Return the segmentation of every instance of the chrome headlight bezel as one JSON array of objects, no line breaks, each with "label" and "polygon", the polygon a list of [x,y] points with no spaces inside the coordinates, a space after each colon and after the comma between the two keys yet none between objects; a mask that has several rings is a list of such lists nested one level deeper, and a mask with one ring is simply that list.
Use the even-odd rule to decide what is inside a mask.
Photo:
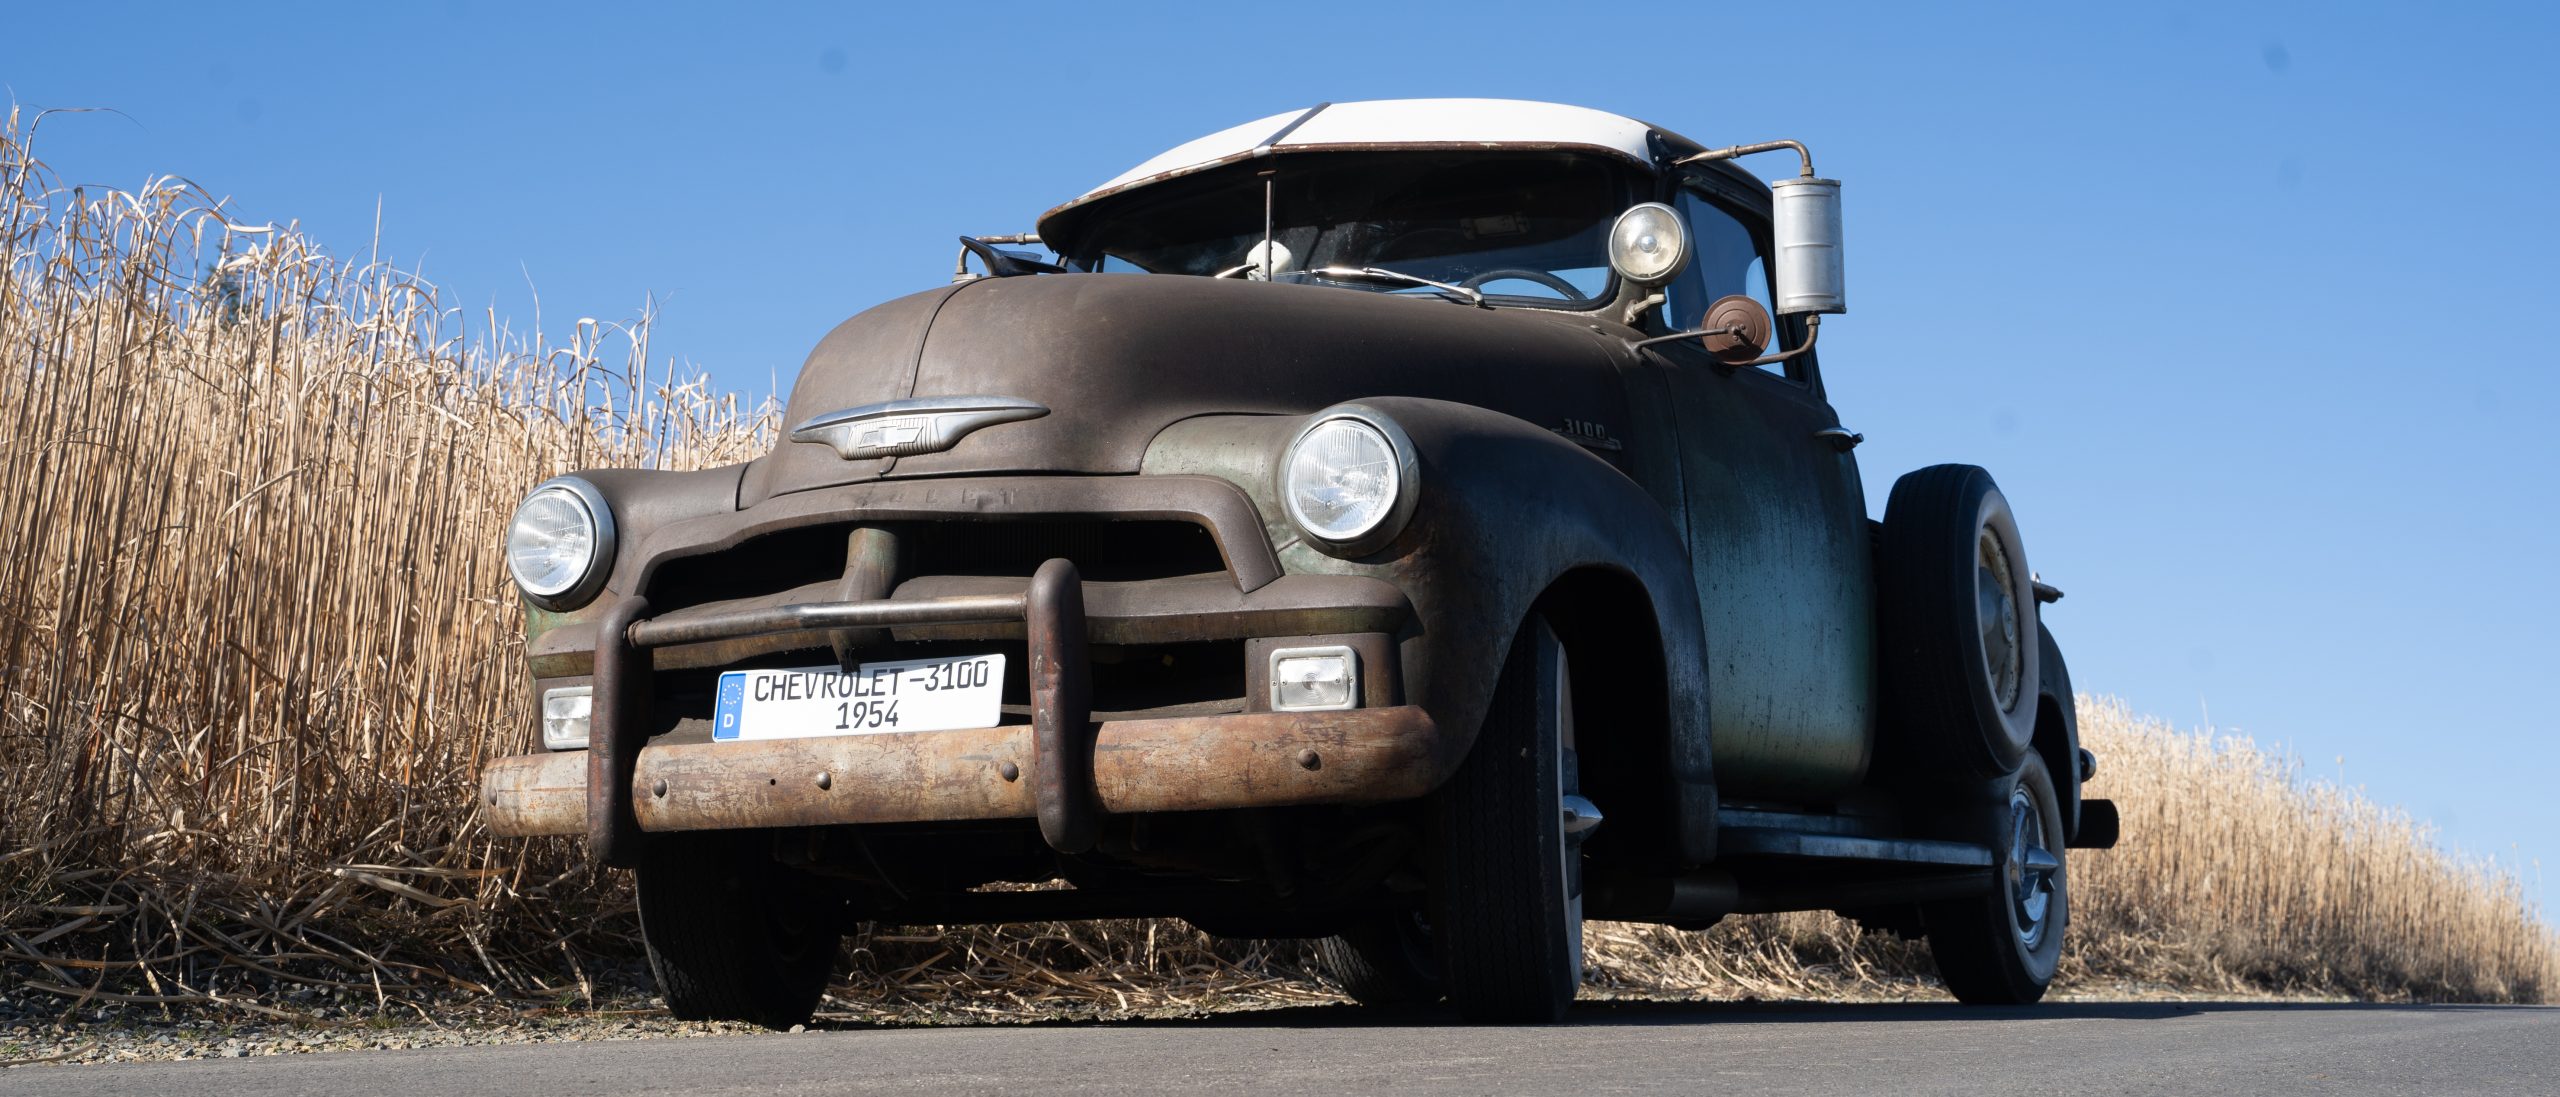
[{"label": "chrome headlight bezel", "polygon": [[[1608,238],[1609,258],[1613,271],[1633,284],[1649,289],[1666,285],[1675,279],[1691,260],[1692,243],[1686,222],[1675,208],[1662,202],[1642,202],[1624,211],[1613,221]],[[1658,256],[1649,255],[1638,242],[1627,236],[1632,231],[1637,231],[1639,218],[1656,221],[1656,230],[1650,244],[1667,252]],[[1649,260],[1651,267],[1639,266]]]},{"label": "chrome headlight bezel", "polygon": [[[616,529],[610,505],[594,485],[578,477],[562,475],[536,486],[511,514],[504,550],[509,575],[525,599],[543,608],[557,611],[577,608],[592,600],[604,585],[617,550]],[[516,566],[515,535],[528,507],[546,496],[566,499],[582,512],[589,525],[592,549],[575,580],[555,590],[538,590]]]},{"label": "chrome headlight bezel", "polygon": [[[1275,474],[1275,490],[1292,527],[1308,542],[1328,554],[1346,558],[1364,555],[1386,546],[1403,532],[1417,504],[1420,482],[1416,451],[1410,438],[1391,416],[1363,404],[1351,403],[1330,407],[1309,417],[1283,450]],[[1346,421],[1376,434],[1393,453],[1392,474],[1395,479],[1391,501],[1369,523],[1354,531],[1337,534],[1324,533],[1301,510],[1292,482],[1301,448],[1308,438],[1329,424]]]}]

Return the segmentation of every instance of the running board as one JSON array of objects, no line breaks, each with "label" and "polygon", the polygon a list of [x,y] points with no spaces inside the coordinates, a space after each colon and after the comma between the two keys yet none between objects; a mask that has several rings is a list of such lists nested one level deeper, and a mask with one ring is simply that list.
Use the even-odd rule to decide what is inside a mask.
[{"label": "running board", "polygon": [[1893,837],[1878,833],[1887,821],[1855,814],[1810,814],[1743,808],[1719,811],[1718,861],[1675,877],[1597,875],[1587,893],[1586,913],[1593,917],[1659,922],[1695,929],[1727,915],[1903,906],[1985,895],[1997,886],[1998,857],[1987,844]]},{"label": "running board", "polygon": [[1765,827],[1724,827],[1719,830],[1719,858],[1777,858],[1901,864],[1984,869],[1996,863],[1990,848],[1972,843],[1931,840],[1882,838]]},{"label": "running board", "polygon": [[[1813,910],[1837,910],[1918,904],[1985,895],[1998,885],[1995,873],[1988,867],[1931,867],[1893,871],[1854,870],[1835,874],[1757,871],[1736,865],[1700,869],[1678,877],[1594,875],[1585,893],[1587,917],[1665,923],[1694,928],[1728,915]],[[1764,868],[1781,862],[1762,862]]]}]

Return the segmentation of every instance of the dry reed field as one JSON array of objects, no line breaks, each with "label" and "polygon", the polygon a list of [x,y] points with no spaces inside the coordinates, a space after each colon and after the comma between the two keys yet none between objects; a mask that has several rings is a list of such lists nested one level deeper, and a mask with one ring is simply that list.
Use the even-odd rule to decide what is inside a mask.
[{"label": "dry reed field", "polygon": [[[251,223],[174,177],[125,191],[67,188],[33,154],[40,127],[11,115],[0,145],[0,778],[0,993],[20,1002],[299,1017],[315,995],[392,1013],[468,1000],[577,1006],[632,969],[637,927],[622,880],[586,869],[572,843],[494,841],[476,823],[470,787],[484,758],[532,749],[515,599],[499,554],[502,525],[525,488],[559,471],[596,466],[702,467],[748,459],[770,443],[774,417],[652,358],[645,323],[577,322],[565,343],[442,305],[434,288],[385,265],[336,257],[286,225]],[[2440,851],[2425,828],[2247,742],[2180,732],[2084,697],[2085,737],[2103,761],[2094,791],[2124,805],[2123,847],[2073,855],[2076,908],[2065,986],[2472,1001],[2546,1001],[2560,985],[2560,946],[2507,871]],[[1009,1017],[1042,1010],[1109,1013],[1333,998],[1298,943],[1213,942],[1180,923],[1118,922],[971,930],[884,926],[847,943],[851,975],[831,996],[840,1017]],[[1933,995],[1926,950],[1825,915],[1735,919],[1705,932],[1594,926],[1590,993],[1710,996]]]}]

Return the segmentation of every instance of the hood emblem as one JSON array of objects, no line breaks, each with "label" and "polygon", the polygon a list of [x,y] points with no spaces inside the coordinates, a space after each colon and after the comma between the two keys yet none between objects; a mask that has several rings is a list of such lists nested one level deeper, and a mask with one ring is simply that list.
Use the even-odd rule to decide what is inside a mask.
[{"label": "hood emblem", "polygon": [[1051,409],[1034,402],[1005,396],[958,396],[897,400],[836,411],[816,416],[791,429],[791,441],[827,444],[846,460],[885,458],[939,452],[950,449],[969,433],[993,424],[1032,419],[1048,415]]}]

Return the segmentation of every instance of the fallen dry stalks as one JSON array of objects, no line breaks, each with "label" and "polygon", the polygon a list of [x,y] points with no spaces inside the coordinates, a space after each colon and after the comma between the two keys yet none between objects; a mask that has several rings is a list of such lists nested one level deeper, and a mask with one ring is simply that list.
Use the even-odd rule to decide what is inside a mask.
[{"label": "fallen dry stalks", "polygon": [[[704,467],[747,459],[769,442],[773,416],[651,360],[646,323],[578,323],[565,344],[441,306],[433,288],[386,266],[335,260],[288,226],[248,223],[175,178],[123,193],[64,188],[30,152],[36,128],[12,115],[0,145],[0,770],[12,792],[0,815],[0,973],[9,999],[305,1015],[318,1002],[393,1013],[458,996],[578,1003],[631,974],[637,949],[625,886],[585,868],[569,842],[497,842],[476,826],[469,787],[482,760],[531,748],[517,609],[496,546],[510,506],[531,483],[578,466]],[[2079,911],[2065,977],[2073,981],[2451,1000],[2542,1001],[2560,978],[2560,950],[2509,874],[2440,852],[2423,829],[2246,743],[2181,734],[2085,698],[2088,740],[2107,760],[2099,788],[2127,809],[2124,847],[2075,859]],[[855,1015],[1017,1016],[1028,1010],[1129,1011],[1328,999],[1302,944],[1213,941],[1177,922],[1116,922],[958,930],[883,927],[853,941],[835,1009]],[[1926,950],[1821,914],[1739,919],[1703,932],[1595,926],[1592,992],[1774,997],[1930,993]]]}]

